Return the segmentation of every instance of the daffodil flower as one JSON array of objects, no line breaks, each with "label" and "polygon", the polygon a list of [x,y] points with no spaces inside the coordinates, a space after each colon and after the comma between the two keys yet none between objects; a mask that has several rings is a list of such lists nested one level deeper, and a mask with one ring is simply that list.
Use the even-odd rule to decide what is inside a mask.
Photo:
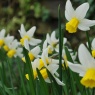
[{"label": "daffodil flower", "polygon": [[23,50],[20,46],[19,48],[20,44],[16,39],[11,42],[13,43],[10,43],[8,47],[9,47],[9,49],[7,53],[7,56],[10,58],[14,57],[12,56],[17,57],[18,56],[22,58],[23,54],[22,53]]},{"label": "daffodil flower", "polygon": [[35,26],[31,28],[31,29],[26,32],[23,24],[21,24],[21,29],[19,31],[21,37],[20,41],[21,45],[24,45],[25,44],[25,40],[27,40],[30,45],[34,46],[42,42],[41,41],[40,39],[36,39],[32,36],[34,36],[34,31],[35,33],[36,27]]},{"label": "daffodil flower", "polygon": [[[36,59],[32,62],[31,63],[33,69],[34,79],[38,77],[36,70],[36,68],[38,68],[42,76],[46,82],[51,83],[50,79],[49,78],[47,72],[47,68],[49,71],[55,79],[58,84],[60,85],[64,85],[65,84],[61,82],[58,78],[59,74],[57,73],[58,67],[59,69],[58,60],[54,60],[50,59],[52,60],[47,59],[48,57],[48,49],[45,49],[42,54],[42,55],[41,59],[38,58]],[[28,80],[29,80],[29,75],[27,74],[25,75]],[[49,62],[50,62],[50,63],[49,64]]]},{"label": "daffodil flower", "polygon": [[67,0],[65,8],[65,16],[66,18],[69,22],[66,23],[66,30],[70,33],[75,33],[77,30],[78,27],[79,29],[85,31],[90,30],[90,27],[94,25],[95,25],[95,20],[89,20],[85,18],[87,12],[89,8],[89,3],[85,3],[81,4],[78,8],[77,7],[75,11],[74,8],[73,8],[71,3],[70,0]]},{"label": "daffodil flower", "polygon": [[47,43],[50,44],[46,47],[48,47],[48,52],[51,53],[52,53],[52,52],[59,41],[60,40],[56,38],[55,31],[53,31],[51,35],[51,37],[48,33],[46,37]]},{"label": "daffodil flower", "polygon": [[[58,60],[53,60],[51,59],[50,61],[47,59],[48,49],[45,49],[42,54],[42,58],[44,65],[55,79],[58,84],[60,85],[64,85],[65,84],[58,79],[59,73],[58,75],[57,71],[59,67],[58,62],[57,64]],[[47,82],[51,82],[48,77],[49,76],[45,77],[45,81]],[[47,75],[45,71],[43,72]]]},{"label": "daffodil flower", "polygon": [[14,36],[10,36],[9,33],[6,38],[5,36],[4,42],[4,46],[3,47],[5,51],[8,51],[9,50],[9,46],[12,42],[14,40]]},{"label": "daffodil flower", "polygon": [[44,51],[47,47],[48,50],[48,53],[51,54],[52,54],[52,53],[54,49],[54,47],[50,45],[48,45],[47,39],[46,39],[43,44],[43,49]]},{"label": "daffodil flower", "polygon": [[[27,41],[26,39],[24,46],[25,45],[24,47],[28,50],[28,54],[31,62],[32,60],[33,62],[34,58],[37,58],[39,53],[41,52],[39,51],[41,51],[39,46],[33,47],[35,48],[30,49],[29,44]],[[23,56],[22,60],[25,62],[25,58]]]},{"label": "daffodil flower", "polygon": [[83,86],[91,88],[95,87],[95,60],[91,55],[89,51],[87,49],[82,43],[79,47],[78,52],[78,54],[79,60],[81,64],[74,64],[70,62],[68,62],[69,68],[73,71],[80,74],[78,75],[82,77],[81,81],[80,81],[82,85],[85,85]]}]

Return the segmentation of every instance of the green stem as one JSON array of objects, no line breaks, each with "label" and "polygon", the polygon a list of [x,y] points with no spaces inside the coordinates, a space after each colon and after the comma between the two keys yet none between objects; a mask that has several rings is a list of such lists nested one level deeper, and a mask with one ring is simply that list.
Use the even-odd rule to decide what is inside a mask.
[{"label": "green stem", "polygon": [[13,95],[16,95],[15,92],[13,84],[12,76],[10,63],[8,59],[8,67],[10,75],[10,80],[13,92]]},{"label": "green stem", "polygon": [[[60,81],[62,81],[62,45],[63,47],[62,36],[61,25],[61,21],[60,10],[60,6],[59,4],[58,11],[58,22],[59,34],[59,69]],[[62,95],[62,86],[60,86],[60,95]]]},{"label": "green stem", "polygon": [[95,89],[93,87],[92,91],[92,95],[95,95]]}]

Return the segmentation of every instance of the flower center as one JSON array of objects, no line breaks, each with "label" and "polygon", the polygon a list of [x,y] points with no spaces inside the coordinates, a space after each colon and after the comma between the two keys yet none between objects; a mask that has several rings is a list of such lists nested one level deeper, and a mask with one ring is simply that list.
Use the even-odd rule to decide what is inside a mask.
[{"label": "flower center", "polygon": [[0,42],[0,47],[4,44],[4,40],[1,39]]},{"label": "flower center", "polygon": [[5,51],[9,51],[9,47],[6,45],[3,46],[3,47]]},{"label": "flower center", "polygon": [[11,58],[13,57],[16,52],[15,50],[9,50],[7,54],[8,57]]},{"label": "flower center", "polygon": [[67,23],[66,24],[66,30],[70,33],[75,33],[77,31],[78,23],[79,25],[79,20],[77,18],[73,18]]},{"label": "flower center", "polygon": [[26,62],[25,57],[22,57],[22,60],[25,64]]},{"label": "flower center", "polygon": [[95,50],[92,50],[92,56],[95,57]]},{"label": "flower center", "polygon": [[42,59],[38,60],[40,61],[39,64],[39,69],[41,69],[44,65],[44,63]]},{"label": "flower center", "polygon": [[48,53],[51,54],[52,54],[53,50],[54,49],[50,46],[48,46]]},{"label": "flower center", "polygon": [[86,87],[90,87],[91,88],[95,87],[95,68],[91,68],[87,70],[83,78],[81,79],[81,83]]},{"label": "flower center", "polygon": [[[33,70],[34,79],[36,79],[37,75],[37,74],[36,70]],[[29,80],[29,75],[27,74],[25,74],[26,79]]]},{"label": "flower center", "polygon": [[34,59],[34,55],[32,53],[28,53],[30,60],[33,61]]},{"label": "flower center", "polygon": [[46,79],[48,76],[46,68],[45,68],[41,70],[40,71],[40,72],[43,78]]},{"label": "flower center", "polygon": [[30,38],[30,37],[26,35],[27,36],[25,36],[21,39],[20,40],[21,45],[24,45],[24,42],[27,38],[29,42]]}]

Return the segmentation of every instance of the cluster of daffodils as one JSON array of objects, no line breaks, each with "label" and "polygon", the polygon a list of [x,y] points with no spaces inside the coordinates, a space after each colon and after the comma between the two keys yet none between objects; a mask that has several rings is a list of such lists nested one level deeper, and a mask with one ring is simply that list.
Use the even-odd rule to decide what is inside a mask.
[{"label": "cluster of daffodils", "polygon": [[14,36],[10,36],[9,33],[6,37],[5,34],[5,29],[2,29],[0,33],[0,48],[3,48],[6,52],[8,57],[10,58],[19,56],[21,58],[23,56],[22,52],[22,48],[20,47],[20,43],[16,40],[18,39],[14,39]]},{"label": "cluster of daffodils", "polygon": [[[51,82],[48,76],[47,70],[49,71],[59,85],[64,85],[64,83],[59,80],[59,75],[57,71],[59,67],[59,62],[58,57],[56,58],[52,58],[56,56],[53,55],[58,55],[58,52],[55,51],[59,48],[57,47],[60,40],[56,38],[55,31],[52,32],[51,37],[48,33],[46,36],[46,38],[44,42],[43,43],[42,49],[41,50],[39,43],[42,41],[38,39],[34,39],[33,37],[28,37],[30,36],[29,31],[32,34],[31,32],[35,33],[34,32],[35,29],[32,29],[35,27],[33,27],[28,31],[27,32],[19,31],[24,35],[21,39],[20,42],[28,51],[28,53],[31,63],[33,69],[34,79],[38,79],[38,75],[36,69],[40,69],[39,70],[42,75],[42,76],[46,82],[51,83]],[[31,46],[30,42],[32,39],[35,40],[33,44]],[[28,80],[29,80],[29,75],[27,74],[25,75]],[[25,30],[22,24],[21,26],[21,30]],[[25,59],[23,56],[22,60],[26,63]],[[66,38],[63,39],[65,40],[64,43],[65,44],[67,40],[66,39]],[[22,44],[22,39],[23,41],[24,44]],[[31,49],[29,48],[34,47]],[[26,37],[28,38],[25,38]],[[64,61],[63,62],[64,64]]]},{"label": "cluster of daffodils", "polygon": [[[19,41],[13,37],[15,36],[10,36],[9,33],[6,37],[5,34],[6,34],[4,29],[3,28],[0,32],[0,48],[4,49],[6,53],[9,58],[16,57],[20,57],[24,63],[28,65],[22,52],[23,52],[23,46],[28,52],[28,53],[31,63],[31,67],[33,70],[34,79],[39,79],[38,75],[36,70],[38,69],[46,82],[50,83],[52,82],[49,78],[47,71],[48,70],[54,78],[56,82],[60,85],[64,85],[66,84],[62,81],[60,81],[59,76],[60,74],[58,73],[59,65],[59,38],[56,38],[56,31],[53,31],[51,34],[47,33],[46,38],[43,43],[43,45],[42,43],[42,40],[34,38],[34,34],[36,30],[36,27],[34,26],[30,29],[27,32],[25,29],[23,24],[21,24],[21,27],[19,31],[21,37],[20,41]],[[62,66],[63,72],[65,69],[63,68],[69,68],[74,72],[79,73],[79,76],[82,77],[80,81],[83,86],[92,88],[95,87],[95,48],[95,37],[93,40],[91,44],[91,51],[88,51],[89,46],[87,43],[87,49],[86,47],[83,43],[79,46],[78,53],[77,52],[73,52],[73,50],[68,48],[68,46],[66,46],[67,40],[68,39],[64,37],[63,39],[62,57]],[[90,29],[90,27],[94,25],[95,25],[95,20],[89,20],[85,18],[87,12],[89,8],[89,4],[88,3],[84,3],[74,10],[70,1],[71,0],[67,0],[65,10],[65,16],[68,21],[66,24],[66,29],[69,33],[73,33],[77,32],[77,28],[78,28],[83,31],[91,30]],[[69,52],[73,62],[68,61],[68,59],[66,53],[65,47],[67,48]],[[26,74],[26,77],[29,81],[29,76],[30,75]],[[76,61],[76,57],[78,57],[79,61],[79,62]]]}]

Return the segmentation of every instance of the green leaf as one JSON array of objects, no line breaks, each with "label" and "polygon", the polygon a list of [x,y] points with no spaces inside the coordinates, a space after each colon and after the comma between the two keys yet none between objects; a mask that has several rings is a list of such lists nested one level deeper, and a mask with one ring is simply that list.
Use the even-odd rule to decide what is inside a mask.
[{"label": "green leaf", "polygon": [[40,84],[41,89],[40,87],[41,90],[43,95],[49,95],[49,91],[45,81],[42,76],[38,69],[37,68],[37,73],[39,78]]},{"label": "green leaf", "polygon": [[[36,95],[35,85],[34,82],[35,84],[34,79],[33,71],[30,59],[28,55],[28,51],[24,48],[23,49],[26,62],[25,64],[26,66],[25,70],[26,68],[27,73],[29,76],[29,81],[30,91],[31,95]],[[32,90],[31,91],[31,89],[32,89]]]}]

